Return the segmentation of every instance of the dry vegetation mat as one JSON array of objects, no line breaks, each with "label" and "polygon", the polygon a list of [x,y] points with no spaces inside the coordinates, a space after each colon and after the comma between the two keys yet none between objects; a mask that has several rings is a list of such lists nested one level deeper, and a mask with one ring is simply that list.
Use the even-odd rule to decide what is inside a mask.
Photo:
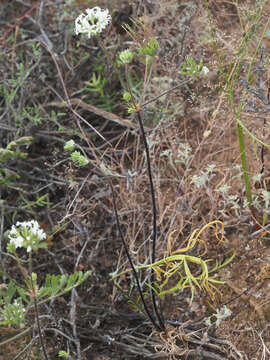
[{"label": "dry vegetation mat", "polygon": [[0,359],[97,359],[234,359],[270,359],[270,233],[269,115],[270,109],[270,5],[268,0],[203,0],[199,1],[157,0],[116,1],[58,0],[2,0],[0,4],[0,272]]}]

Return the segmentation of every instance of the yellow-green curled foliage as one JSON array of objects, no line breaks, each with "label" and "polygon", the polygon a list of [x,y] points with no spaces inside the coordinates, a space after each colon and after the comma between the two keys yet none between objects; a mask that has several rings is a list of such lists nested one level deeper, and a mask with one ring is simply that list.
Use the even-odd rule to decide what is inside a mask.
[{"label": "yellow-green curled foliage", "polygon": [[[173,234],[177,231],[173,231],[169,236],[168,241],[168,251],[169,255],[162,259],[152,264],[136,266],[136,270],[153,268],[155,272],[156,278],[155,287],[154,291],[161,297],[170,294],[189,288],[191,292],[191,298],[190,303],[192,302],[196,286],[199,290],[207,292],[211,298],[214,298],[215,292],[217,289],[214,284],[223,284],[226,282],[216,279],[216,276],[209,276],[209,274],[214,272],[230,263],[234,259],[235,253],[223,263],[216,262],[216,265],[210,269],[207,264],[210,260],[203,260],[202,257],[204,254],[198,256],[194,256],[183,254],[194,248],[195,244],[200,243],[205,243],[200,239],[200,235],[208,228],[213,227],[215,228],[215,236],[219,242],[223,242],[225,238],[224,235],[224,226],[222,222],[218,220],[206,224],[201,230],[195,229],[189,238],[187,247],[172,251]],[[113,276],[114,279],[132,270],[128,269]],[[171,284],[176,281],[175,285]],[[221,231],[219,228],[221,225]],[[194,271],[194,265],[196,266]]]}]

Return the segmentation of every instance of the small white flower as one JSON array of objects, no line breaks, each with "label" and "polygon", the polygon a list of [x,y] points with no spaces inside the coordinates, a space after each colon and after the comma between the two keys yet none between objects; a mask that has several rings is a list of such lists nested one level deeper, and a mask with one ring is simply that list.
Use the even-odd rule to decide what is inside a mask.
[{"label": "small white flower", "polygon": [[209,73],[209,69],[205,66],[204,65],[201,71],[201,72],[203,75],[207,75]]},{"label": "small white flower", "polygon": [[46,233],[41,229],[39,229],[38,232],[38,236],[39,236],[41,240],[45,240],[46,238]]},{"label": "small white flower", "polygon": [[[216,310],[216,314],[214,314],[205,320],[206,325],[211,326],[214,324],[218,327],[220,325],[221,321],[227,318],[232,314],[231,310],[226,307],[226,305],[225,305],[221,308]],[[215,322],[213,322],[211,321],[211,317],[215,317],[216,318]]]},{"label": "small white flower", "polygon": [[11,236],[15,235],[16,237],[17,233],[17,230],[15,226],[16,225],[12,225],[12,227],[9,234]]},{"label": "small white flower", "polygon": [[109,14],[109,10],[105,9],[102,9],[98,7],[95,7],[91,9],[86,9],[86,11],[87,15],[84,14],[80,14],[75,21],[75,31],[76,35],[81,34],[79,33],[86,34],[87,34],[89,39],[92,36],[102,32],[103,28],[104,30],[110,22],[111,21],[111,17]]},{"label": "small white flower", "polygon": [[22,246],[24,240],[22,236],[18,235],[18,236],[14,238],[15,237],[9,237],[10,239],[10,243],[13,243],[16,247],[17,248]]}]

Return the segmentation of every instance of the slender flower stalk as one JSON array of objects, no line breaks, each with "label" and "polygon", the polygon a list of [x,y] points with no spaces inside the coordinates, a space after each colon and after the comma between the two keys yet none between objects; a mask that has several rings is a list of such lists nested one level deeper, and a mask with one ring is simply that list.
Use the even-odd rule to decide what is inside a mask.
[{"label": "slender flower stalk", "polygon": [[96,36],[99,44],[106,56],[111,62],[114,68],[118,75],[120,81],[123,88],[126,88],[120,72],[118,68],[116,67],[114,62],[109,53],[104,45],[102,40],[99,35],[108,25],[111,21],[111,16],[108,9],[102,9],[98,7],[94,7],[93,9],[85,9],[86,15],[82,13],[76,18],[75,23],[75,31],[76,35],[83,34],[87,34],[89,38]]},{"label": "slender flower stalk", "polygon": [[[151,264],[155,263],[156,256],[155,253],[157,233],[157,213],[155,196],[155,192],[152,175],[150,155],[149,147],[147,141],[144,129],[143,122],[141,114],[141,104],[136,104],[131,88],[129,81],[128,70],[128,64],[125,64],[125,72],[129,94],[131,95],[131,101],[133,105],[133,108],[136,113],[137,118],[145,150],[148,176],[151,195],[152,205],[152,209],[153,221],[152,245]],[[165,331],[165,325],[162,316],[159,312],[157,306],[155,290],[154,282],[155,278],[154,268],[151,268],[150,286],[150,290],[153,308],[157,319],[158,324],[155,325],[155,327],[162,331]],[[147,75],[145,75],[145,79],[147,79]],[[152,56],[156,55],[153,52]],[[146,71],[147,74],[147,68]]]},{"label": "slender flower stalk", "polygon": [[110,54],[104,45],[102,40],[100,36],[97,36],[98,43],[99,45],[102,49],[104,53],[109,60],[113,66],[114,70],[117,72],[119,80],[121,84],[121,85],[125,90],[126,88],[126,86],[123,79],[118,67],[115,64],[115,63],[112,58]]},{"label": "slender flower stalk", "polygon": [[[155,251],[157,227],[157,214],[155,200],[155,194],[151,171],[150,156],[140,111],[140,107],[143,100],[141,99],[139,104],[136,103],[129,81],[128,70],[128,65],[132,60],[134,55],[132,51],[128,49],[120,53],[119,60],[125,65],[126,85],[122,78],[122,74],[104,45],[100,35],[103,29],[107,26],[111,19],[108,13],[108,10],[102,10],[96,7],[91,10],[86,8],[87,15],[82,14],[75,20],[75,34],[88,34],[89,39],[92,35],[97,36],[98,42],[104,53],[111,62],[116,72],[118,73],[119,79],[123,88],[126,93],[126,98],[128,92],[132,105],[132,112],[136,112],[145,149],[146,154],[148,174],[152,199],[153,227],[153,240],[151,262],[155,263]],[[154,312],[157,319],[157,324],[152,316],[145,302],[139,279],[131,258],[121,230],[114,197],[113,187],[110,182],[113,199],[113,205],[117,223],[123,245],[132,268],[138,288],[141,299],[144,305],[144,308],[151,322],[158,331],[165,331],[165,325],[161,316],[158,311],[155,295],[154,284],[154,271],[152,268],[151,273],[150,288]],[[157,41],[151,38],[148,42],[142,43],[139,49],[140,54],[149,58],[153,57],[157,54],[158,45]],[[148,74],[148,69],[149,61],[146,65],[145,83],[148,83],[147,79],[151,76],[151,69]],[[151,58],[150,68],[152,64],[152,60]]]}]

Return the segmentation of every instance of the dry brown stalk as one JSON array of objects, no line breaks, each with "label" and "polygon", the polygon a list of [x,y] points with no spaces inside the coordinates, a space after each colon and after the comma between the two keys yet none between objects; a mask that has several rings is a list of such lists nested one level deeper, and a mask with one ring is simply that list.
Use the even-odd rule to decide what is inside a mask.
[{"label": "dry brown stalk", "polygon": [[[102,117],[107,120],[114,122],[122,126],[133,129],[138,129],[138,125],[134,123],[133,124],[130,120],[124,119],[112,113],[99,108],[93,105],[88,104],[78,98],[74,98],[69,100],[72,105],[76,105],[80,107],[85,110],[89,111],[97,115]],[[61,107],[65,106],[65,103],[56,101],[54,101],[47,104],[46,105],[46,106],[50,106]]]}]

